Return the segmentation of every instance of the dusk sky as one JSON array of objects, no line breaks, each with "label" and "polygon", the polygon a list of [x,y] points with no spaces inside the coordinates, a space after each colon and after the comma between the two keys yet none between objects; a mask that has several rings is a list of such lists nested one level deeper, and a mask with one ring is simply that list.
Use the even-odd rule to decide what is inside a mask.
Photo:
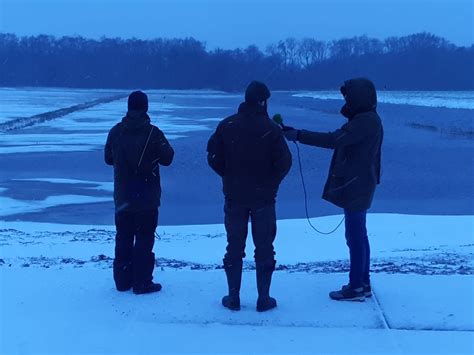
[{"label": "dusk sky", "polygon": [[68,35],[78,35],[91,38],[109,37],[138,38],[146,39],[160,37],[193,37],[207,43],[208,48],[222,47],[227,48],[244,47],[252,43],[264,48],[268,44],[289,37],[301,38],[310,37],[326,40],[363,35],[380,38],[410,34],[425,31],[441,36],[458,45],[471,45],[473,41],[473,0],[282,0],[109,0],[0,0],[0,31],[24,35],[49,34],[57,36]]}]

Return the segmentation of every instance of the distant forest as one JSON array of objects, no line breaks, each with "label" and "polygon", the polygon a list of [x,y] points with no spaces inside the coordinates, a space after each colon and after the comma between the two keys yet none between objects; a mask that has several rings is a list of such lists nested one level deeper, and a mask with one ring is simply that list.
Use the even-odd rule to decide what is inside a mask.
[{"label": "distant forest", "polygon": [[458,47],[443,38],[424,32],[401,37],[392,37],[382,40],[362,36],[342,39],[326,42],[311,38],[301,39],[289,38],[270,45],[263,50],[253,45],[243,49],[206,49],[206,44],[193,38],[140,40],[136,39],[104,38],[96,40],[79,37],[56,37],[45,35],[22,37],[6,33],[0,34],[0,86],[12,87],[29,86],[89,88],[115,88],[218,89],[228,91],[242,90],[251,79],[266,81],[271,89],[288,90],[313,90],[338,88],[343,80],[351,77],[364,76],[371,78],[379,89],[398,90],[474,90],[474,46]]}]

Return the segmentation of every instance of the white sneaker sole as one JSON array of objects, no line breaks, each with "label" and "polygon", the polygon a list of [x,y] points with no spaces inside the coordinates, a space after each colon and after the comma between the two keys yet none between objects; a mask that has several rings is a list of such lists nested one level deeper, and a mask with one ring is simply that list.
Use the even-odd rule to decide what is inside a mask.
[{"label": "white sneaker sole", "polygon": [[359,296],[361,297],[348,298],[338,299],[330,298],[333,300],[338,301],[342,301],[357,302],[365,302],[366,297],[364,296]]}]

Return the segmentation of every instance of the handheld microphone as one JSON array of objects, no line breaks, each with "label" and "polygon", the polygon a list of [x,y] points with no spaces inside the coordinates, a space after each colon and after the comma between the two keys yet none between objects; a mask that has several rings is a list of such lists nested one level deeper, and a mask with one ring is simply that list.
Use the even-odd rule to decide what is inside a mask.
[{"label": "handheld microphone", "polygon": [[283,119],[281,115],[281,114],[278,113],[274,115],[272,119],[274,122],[281,126],[285,126],[283,124]]},{"label": "handheld microphone", "polygon": [[278,124],[284,131],[287,127],[284,125],[282,115],[278,113],[272,117],[272,119],[276,124]]},{"label": "handheld microphone", "polygon": [[292,129],[294,128],[285,125],[283,122],[283,119],[281,114],[277,113],[272,118],[273,121],[281,127],[283,131],[293,130]]}]

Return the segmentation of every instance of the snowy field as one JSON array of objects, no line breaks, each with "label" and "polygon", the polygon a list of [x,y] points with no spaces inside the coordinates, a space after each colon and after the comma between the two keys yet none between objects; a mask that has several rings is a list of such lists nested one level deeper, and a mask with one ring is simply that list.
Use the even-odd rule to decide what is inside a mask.
[{"label": "snowy field", "polygon": [[[348,263],[342,230],[327,238],[315,235],[304,220],[279,220],[276,246],[278,263],[272,290],[279,303],[278,309],[262,314],[255,312],[256,295],[254,265],[249,257],[246,262],[242,290],[242,312],[231,312],[220,306],[220,298],[226,291],[224,271],[220,267],[225,244],[223,225],[179,226],[161,226],[155,248],[158,257],[155,279],[163,283],[165,289],[159,294],[140,296],[114,291],[111,267],[114,243],[113,227],[82,226],[15,222],[6,222],[0,232],[0,268],[2,325],[0,350],[7,354],[54,353],[171,353],[175,352],[234,353],[419,353],[466,354],[474,352],[474,257],[473,217],[429,217],[369,214],[373,257],[373,286],[375,296],[363,303],[340,303],[329,300],[327,292],[346,283]],[[318,226],[328,229],[339,220],[340,216],[314,219]],[[253,255],[252,247],[248,244],[247,255]]]},{"label": "snowy field", "polygon": [[[383,178],[368,220],[375,296],[364,303],[337,303],[328,299],[328,292],[347,282],[348,258],[342,228],[328,238],[314,234],[305,221],[300,177],[296,160],[278,195],[277,270],[272,288],[279,308],[264,314],[255,313],[256,292],[252,245],[249,238],[243,283],[241,312],[229,312],[219,304],[227,289],[221,264],[225,246],[220,180],[207,168],[205,150],[207,140],[220,119],[234,113],[243,95],[211,91],[149,90],[151,120],[165,132],[176,152],[174,165],[162,170],[163,198],[155,250],[158,259],[154,277],[165,286],[160,294],[140,296],[115,292],[111,273],[114,242],[112,170],[103,163],[103,146],[109,129],[125,114],[126,98],[99,105],[21,129],[0,132],[0,354],[141,353],[376,353],[473,354],[474,350],[474,231],[473,92],[381,92],[379,109],[385,129]],[[0,123],[27,117],[124,93],[113,90],[39,89],[2,89],[0,93]],[[286,123],[296,127],[327,131],[344,123],[338,113],[342,101],[336,92],[274,92],[270,104],[270,114],[282,112]],[[330,152],[301,146],[301,158],[309,195],[310,213],[318,227],[328,231],[341,220],[340,210],[319,199],[330,159]]]}]

